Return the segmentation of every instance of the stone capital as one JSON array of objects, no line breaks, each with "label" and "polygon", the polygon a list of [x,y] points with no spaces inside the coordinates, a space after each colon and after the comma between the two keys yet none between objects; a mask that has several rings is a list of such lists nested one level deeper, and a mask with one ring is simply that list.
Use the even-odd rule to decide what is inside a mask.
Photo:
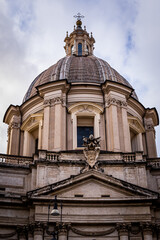
[{"label": "stone capital", "polygon": [[131,225],[130,224],[122,223],[117,223],[117,227],[116,225],[117,231],[118,231],[120,236],[128,236],[128,232]]},{"label": "stone capital", "polygon": [[145,122],[145,130],[148,131],[156,131],[154,129],[154,125],[152,119],[145,119],[144,124]]},{"label": "stone capital", "polygon": [[11,122],[10,124],[10,128],[13,129],[19,129],[20,128],[20,124],[16,122]]},{"label": "stone capital", "polygon": [[56,227],[58,231],[59,236],[63,235],[67,235],[67,230],[68,232],[69,225],[64,223],[58,223],[60,222],[56,223]]},{"label": "stone capital", "polygon": [[45,99],[43,103],[44,107],[49,107],[51,104],[51,100],[49,99]]},{"label": "stone capital", "polygon": [[150,223],[151,222],[147,222],[145,223],[141,223],[141,225],[144,235],[152,235],[152,233],[154,230],[154,224]]},{"label": "stone capital", "polygon": [[55,98],[51,99],[51,105],[53,106],[57,104],[61,104],[62,106],[66,106],[66,104],[65,100],[61,97],[53,97]]},{"label": "stone capital", "polygon": [[114,105],[118,107],[128,108],[127,107],[127,102],[124,100],[119,99],[114,97],[110,97],[106,99],[105,102],[105,107],[109,107],[110,105]]}]

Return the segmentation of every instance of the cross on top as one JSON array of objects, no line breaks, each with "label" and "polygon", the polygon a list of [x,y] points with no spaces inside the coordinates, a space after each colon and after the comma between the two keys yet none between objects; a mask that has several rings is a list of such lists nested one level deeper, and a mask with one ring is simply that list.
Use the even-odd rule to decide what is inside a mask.
[{"label": "cross on top", "polygon": [[73,16],[78,19],[77,20],[77,21],[82,19],[83,18],[85,17],[79,13],[78,14]]}]

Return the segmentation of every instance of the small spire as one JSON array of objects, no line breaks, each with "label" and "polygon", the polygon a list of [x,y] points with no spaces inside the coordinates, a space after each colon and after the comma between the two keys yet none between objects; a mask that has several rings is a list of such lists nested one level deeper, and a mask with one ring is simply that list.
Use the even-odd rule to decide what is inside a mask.
[{"label": "small spire", "polygon": [[66,33],[66,37],[68,37],[68,30]]},{"label": "small spire", "polygon": [[75,24],[74,26],[74,32],[75,30]]},{"label": "small spire", "polygon": [[93,36],[92,35],[92,31],[91,34],[91,39]]},{"label": "small spire", "polygon": [[84,30],[86,31],[86,26],[84,26]]}]

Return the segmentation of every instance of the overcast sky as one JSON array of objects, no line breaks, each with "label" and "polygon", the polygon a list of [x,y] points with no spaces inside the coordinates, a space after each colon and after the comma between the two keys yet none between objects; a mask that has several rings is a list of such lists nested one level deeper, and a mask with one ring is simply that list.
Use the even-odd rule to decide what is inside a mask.
[{"label": "overcast sky", "polygon": [[[159,80],[160,74],[160,0],[0,0],[0,153],[6,153],[7,139],[7,127],[3,122],[3,117],[7,108],[11,104],[16,105],[20,105],[29,86],[35,77],[42,71],[55,63],[61,58],[65,56],[64,47],[64,39],[67,31],[71,33],[76,20],[72,17],[79,12],[85,16],[83,23],[86,27],[88,32],[92,32],[96,41],[94,54],[99,57],[105,60],[123,76],[128,80],[136,91],[140,101],[145,107],[155,107],[160,115],[160,94],[159,90],[160,84]],[[158,152],[160,156],[160,127],[156,127],[156,137]]]}]

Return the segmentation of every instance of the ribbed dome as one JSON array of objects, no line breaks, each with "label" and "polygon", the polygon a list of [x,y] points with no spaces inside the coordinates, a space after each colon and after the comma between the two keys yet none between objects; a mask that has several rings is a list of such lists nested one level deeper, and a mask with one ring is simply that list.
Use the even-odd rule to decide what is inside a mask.
[{"label": "ribbed dome", "polygon": [[[24,102],[37,93],[36,87],[45,83],[46,83],[58,80],[67,79],[69,83],[94,83],[101,84],[105,82],[107,80],[109,80],[120,83],[132,88],[132,87],[127,80],[123,77],[115,70],[105,61],[94,56],[81,57],[71,55],[73,56],[67,56],[61,59],[55,64],[50,67],[37,76],[31,84],[23,100],[23,102]],[[133,97],[137,99],[137,95],[133,91]]]}]

